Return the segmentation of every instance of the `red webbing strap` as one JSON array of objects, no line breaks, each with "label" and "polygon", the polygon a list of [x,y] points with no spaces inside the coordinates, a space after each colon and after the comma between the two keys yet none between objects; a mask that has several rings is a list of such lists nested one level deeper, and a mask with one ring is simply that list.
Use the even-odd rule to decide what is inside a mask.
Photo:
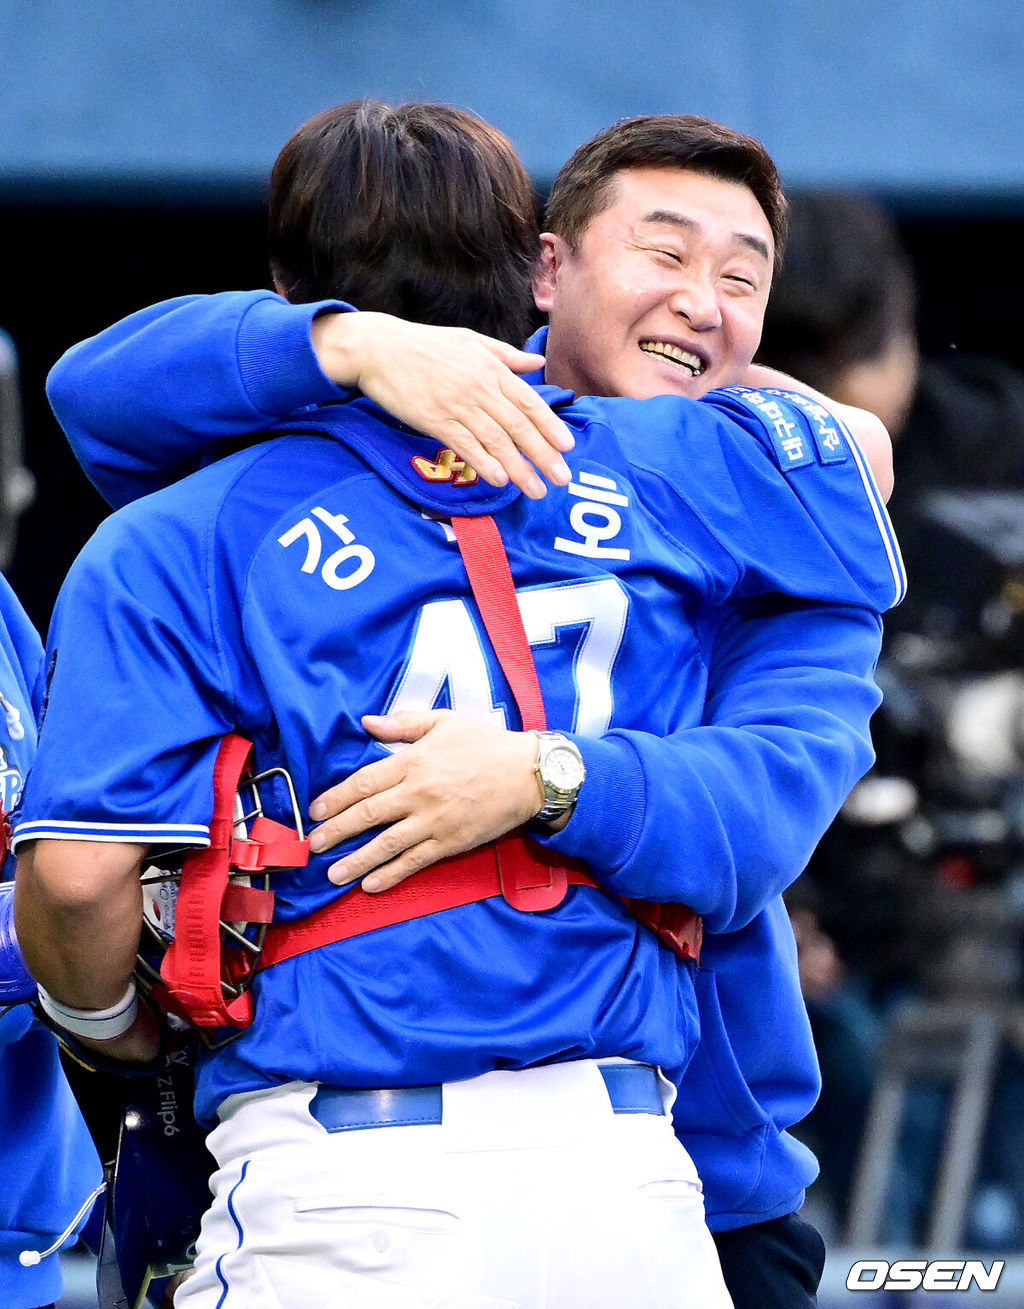
[{"label": "red webbing strap", "polygon": [[635,919],[654,933],[661,943],[681,958],[699,963],[703,936],[703,918],[688,906],[672,902],[659,903],[623,898],[624,905]]},{"label": "red webbing strap", "polygon": [[[263,969],[306,952],[382,928],[502,894],[501,868],[507,857],[506,845],[514,841],[526,846],[528,842],[513,834],[473,851],[430,866],[386,892],[370,896],[358,886],[304,919],[270,925],[265,940],[259,967]],[[701,917],[685,905],[623,900],[631,915],[680,958],[699,962],[703,925]],[[568,885],[605,889],[574,859],[562,864]],[[531,846],[526,853],[533,871],[549,855],[543,848]]]},{"label": "red webbing strap", "polygon": [[[503,894],[503,871],[510,844],[528,845],[522,837],[512,834],[470,852],[427,867],[386,892],[370,895],[357,886],[301,920],[273,924],[267,931],[260,963],[262,969],[321,946],[358,936],[374,930]],[[598,883],[575,860],[556,865],[567,884],[598,887]],[[534,880],[539,880],[549,855],[538,846],[526,850]],[[543,879],[546,891],[551,879]]]},{"label": "red webbing strap", "polygon": [[[308,841],[299,837],[295,829],[268,818],[261,814],[251,822],[247,839],[234,839],[231,844],[230,859],[231,871],[238,873],[261,873],[270,868],[291,868],[304,866],[308,863],[309,851]],[[221,917],[235,917],[229,914]]]},{"label": "red webbing strap", "polygon": [[[546,714],[530,645],[525,632],[505,549],[498,528],[491,516],[452,517],[452,527],[487,634],[519,708],[523,730],[543,730],[546,726]],[[498,864],[503,896],[511,906],[528,913],[556,907],[564,899],[568,885],[562,865],[541,863],[533,854],[535,847],[526,843],[520,834],[512,833],[498,845]]]},{"label": "red webbing strap", "polygon": [[294,830],[261,815],[251,822],[246,840],[234,837],[234,805],[241,772],[248,761],[251,745],[239,737],[228,737],[214,768],[215,811],[211,827],[211,846],[206,850],[190,853],[184,861],[177,905],[183,913],[174,941],[161,965],[161,981],[152,992],[161,1005],[202,1027],[230,1025],[244,1027],[252,1021],[252,1004],[246,986],[255,972],[259,944],[254,942],[252,955],[240,948],[227,949],[220,933],[223,923],[267,926],[273,919],[274,895],[271,890],[228,880],[238,872],[261,874],[273,869],[305,866],[309,857],[309,843]]},{"label": "red webbing strap", "polygon": [[190,853],[184,864],[176,905],[175,936],[161,964],[161,976],[173,1003],[184,1008],[198,1025],[248,1025],[252,1020],[252,998],[248,992],[226,1003],[221,982],[221,953],[220,930],[221,907],[228,883],[230,853],[234,832],[233,811],[239,778],[252,749],[251,743],[237,735],[227,735],[222,742],[213,768],[214,800],[209,847]]},{"label": "red webbing strap", "polygon": [[515,589],[502,539],[492,516],[453,517],[451,523],[478,607],[493,648],[519,707],[523,730],[545,730],[546,715],[531,649],[524,630]]}]

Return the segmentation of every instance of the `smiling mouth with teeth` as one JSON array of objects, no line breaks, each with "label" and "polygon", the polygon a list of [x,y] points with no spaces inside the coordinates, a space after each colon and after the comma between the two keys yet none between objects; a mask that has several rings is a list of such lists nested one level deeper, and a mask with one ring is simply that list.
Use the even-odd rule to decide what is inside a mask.
[{"label": "smiling mouth with teeth", "polygon": [[691,376],[700,376],[704,371],[706,365],[700,357],[673,344],[664,342],[649,340],[639,341],[639,348],[646,353],[667,360],[688,370]]}]

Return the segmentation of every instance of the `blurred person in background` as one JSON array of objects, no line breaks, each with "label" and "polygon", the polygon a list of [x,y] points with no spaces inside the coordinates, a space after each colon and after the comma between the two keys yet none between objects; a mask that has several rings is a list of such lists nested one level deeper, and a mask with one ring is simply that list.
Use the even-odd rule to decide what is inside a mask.
[{"label": "blurred person in background", "polygon": [[[0,878],[0,1179],[0,1304],[6,1309],[32,1309],[51,1304],[61,1295],[62,1283],[58,1250],[83,1227],[100,1181],[99,1161],[61,1069],[55,1037],[35,1020],[29,1004],[37,991],[16,947],[11,916],[14,860],[9,851],[8,815],[15,806],[36,748],[36,726],[43,690],[43,649],[40,639],[6,580],[0,573]],[[9,565],[18,517],[32,499],[32,480],[21,462],[21,426],[16,357],[11,341],[0,331],[0,567]]]},{"label": "blurred person in background", "polygon": [[[887,1016],[893,1005],[908,997],[980,987],[959,975],[941,894],[1006,878],[1021,849],[1019,833],[994,842],[984,836],[984,818],[1018,804],[1021,756],[1011,737],[1022,699],[1021,648],[1004,569],[994,556],[999,536],[1010,545],[1024,512],[1024,374],[1004,360],[949,352],[940,358],[921,357],[917,322],[918,286],[895,221],[884,207],[864,194],[823,191],[792,195],[786,264],[769,303],[758,360],[796,374],[845,403],[863,406],[883,419],[893,440],[895,487],[889,506],[910,578],[908,601],[887,617],[880,677],[888,697],[872,727],[879,761],[820,845],[807,874],[787,896],[800,944],[801,975],[822,1066],[823,1091],[804,1128],[822,1158],[822,1186],[840,1223],[844,1220]],[[974,1207],[1001,1216],[968,1232],[973,1243],[1001,1248],[1024,1240],[1024,1175],[1016,1164],[1024,1145],[1011,1131],[1024,1109],[1024,1079],[1019,1058],[1007,1049],[1001,1061],[981,1166],[981,1195],[999,1186],[1003,1204]],[[919,1239],[933,1179],[944,1110],[934,1089],[914,1087],[887,1215],[888,1239]],[[910,818],[930,835],[923,848],[909,846],[902,834]],[[1003,972],[991,955],[992,992]]]},{"label": "blurred person in background", "polygon": [[1024,374],[1004,360],[950,352],[941,358],[921,358],[916,318],[917,290],[914,272],[892,216],[872,198],[850,192],[802,192],[790,197],[790,227],[785,266],[772,292],[757,358],[761,362],[795,375],[839,402],[867,409],[882,419],[892,439],[895,485],[888,507],[913,584],[907,600],[887,621],[887,632],[924,629],[939,619],[929,610],[939,603],[950,604],[948,577],[937,578],[929,543],[930,525],[922,515],[922,498],[939,489],[1024,488]]}]

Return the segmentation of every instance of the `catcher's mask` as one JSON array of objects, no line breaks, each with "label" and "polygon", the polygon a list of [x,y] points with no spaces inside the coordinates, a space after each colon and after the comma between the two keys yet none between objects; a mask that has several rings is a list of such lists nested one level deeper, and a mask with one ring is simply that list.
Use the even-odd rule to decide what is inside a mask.
[{"label": "catcher's mask", "polygon": [[[292,779],[281,767],[254,773],[251,742],[233,733],[222,740],[214,768],[214,802],[209,847],[165,856],[143,870],[144,923],[136,972],[141,986],[159,1006],[194,1023],[206,1045],[216,1047],[240,1034],[240,1030],[215,1035],[213,1029],[244,1029],[253,1019],[252,985],[275,902],[269,879],[274,870],[305,866],[310,852]],[[266,817],[261,789],[277,779],[283,784],[292,812],[292,827]]]}]

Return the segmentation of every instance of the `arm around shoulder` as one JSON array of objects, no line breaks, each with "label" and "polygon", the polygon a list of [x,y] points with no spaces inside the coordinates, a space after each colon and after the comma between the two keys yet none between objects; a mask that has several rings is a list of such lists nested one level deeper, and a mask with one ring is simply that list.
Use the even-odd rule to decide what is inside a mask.
[{"label": "arm around shoulder", "polygon": [[338,398],[341,392],[321,371],[310,338],[311,325],[321,312],[348,308],[336,301],[294,306],[267,290],[183,297],[147,307],[73,347],[53,367],[46,384],[49,401],[84,471],[115,509],[191,473],[223,452],[225,443],[262,430],[299,409]]},{"label": "arm around shoulder", "polygon": [[738,606],[723,624],[714,650],[703,722],[663,737],[632,730],[613,730],[598,740],[575,737],[588,769],[574,813],[562,832],[539,840],[566,855],[583,858],[609,889],[627,897],[683,903],[704,915],[710,931],[732,931],[746,924],[797,877],[849,792],[874,759],[868,722],[881,699],[873,675],[881,640],[881,619],[867,608],[777,598]]}]

